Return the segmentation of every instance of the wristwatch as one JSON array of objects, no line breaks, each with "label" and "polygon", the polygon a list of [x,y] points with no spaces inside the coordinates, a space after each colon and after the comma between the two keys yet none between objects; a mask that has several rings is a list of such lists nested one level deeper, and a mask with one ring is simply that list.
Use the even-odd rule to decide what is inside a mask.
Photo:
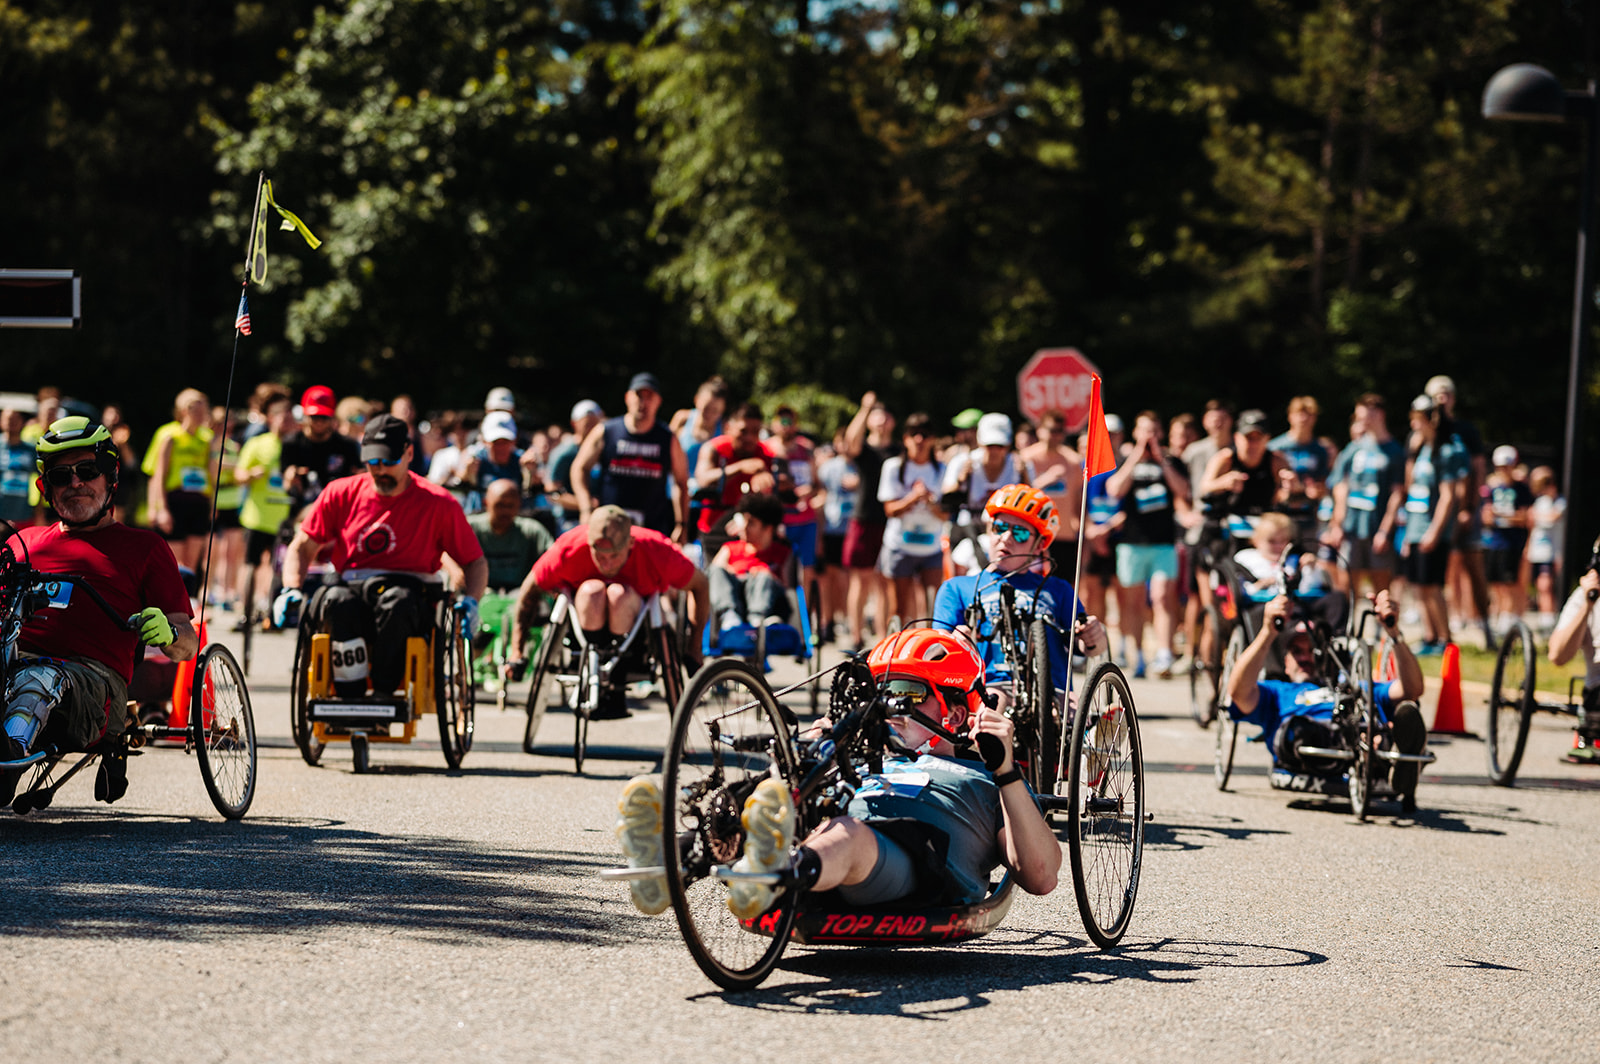
[{"label": "wristwatch", "polygon": [[1011,770],[994,776],[994,782],[997,788],[1002,788],[1011,783],[1017,782],[1022,780],[1023,776],[1020,770],[1014,764]]}]

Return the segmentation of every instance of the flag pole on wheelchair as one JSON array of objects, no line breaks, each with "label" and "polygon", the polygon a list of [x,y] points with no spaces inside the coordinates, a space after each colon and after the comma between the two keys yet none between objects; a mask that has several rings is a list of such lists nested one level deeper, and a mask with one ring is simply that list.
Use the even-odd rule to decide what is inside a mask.
[{"label": "flag pole on wheelchair", "polygon": [[1087,520],[1087,502],[1091,479],[1114,471],[1117,467],[1117,458],[1107,430],[1101,391],[1101,378],[1095,373],[1091,378],[1091,398],[1085,434],[1086,441],[1082,456],[1083,468],[1079,520],[1072,586],[1073,594],[1070,607],[1066,650],[1068,657],[1067,679],[1069,696],[1073,685],[1071,657],[1076,640],[1075,631],[1077,620]]},{"label": "flag pole on wheelchair", "polygon": [[282,230],[299,232],[313,251],[322,243],[295,214],[277,205],[273,195],[272,184],[263,171],[258,171],[258,184],[252,212],[240,296],[235,316],[233,345],[224,396],[222,430],[217,443],[216,466],[212,484],[210,520],[208,526],[196,623],[197,629],[204,624],[211,572],[211,561],[222,476],[231,432],[231,401],[241,337],[251,335],[251,323],[247,300],[247,289],[252,280],[259,284],[266,280],[268,269],[266,246],[266,209],[269,205],[282,217]]}]

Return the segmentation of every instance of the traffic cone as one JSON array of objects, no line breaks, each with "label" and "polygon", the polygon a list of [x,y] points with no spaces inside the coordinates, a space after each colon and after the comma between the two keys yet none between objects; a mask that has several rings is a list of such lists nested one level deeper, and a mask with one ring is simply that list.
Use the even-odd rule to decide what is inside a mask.
[{"label": "traffic cone", "polygon": [[1446,645],[1442,658],[1441,673],[1441,686],[1438,698],[1434,723],[1430,730],[1432,734],[1466,736],[1471,734],[1465,728],[1461,686],[1460,653],[1458,646],[1452,642]]},{"label": "traffic cone", "polygon": [[[172,703],[167,726],[175,728],[184,728],[188,726],[189,710],[196,660],[192,658],[178,664],[172,692]],[[202,621],[198,629],[199,645],[203,648],[207,643],[206,624]]]}]

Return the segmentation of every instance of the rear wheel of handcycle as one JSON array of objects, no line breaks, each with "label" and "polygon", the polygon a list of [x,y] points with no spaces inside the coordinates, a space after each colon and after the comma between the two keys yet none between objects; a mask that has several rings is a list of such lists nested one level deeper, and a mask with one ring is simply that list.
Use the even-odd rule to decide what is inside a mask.
[{"label": "rear wheel of handcycle", "polygon": [[1348,683],[1357,693],[1357,711],[1349,737],[1353,740],[1355,757],[1348,770],[1348,789],[1353,812],[1358,820],[1365,821],[1370,803],[1375,759],[1374,752],[1378,737],[1377,715],[1372,681],[1370,652],[1364,644],[1352,642]]},{"label": "rear wheel of handcycle", "polygon": [[1532,632],[1520,619],[1503,637],[1496,661],[1488,704],[1487,744],[1488,774],[1492,783],[1501,786],[1512,786],[1523,755],[1534,706],[1534,690],[1536,670]]},{"label": "rear wheel of handcycle", "polygon": [[296,745],[306,763],[316,767],[326,746],[315,734],[309,703],[309,672],[311,657],[311,643],[316,627],[310,620],[306,609],[297,630],[295,655],[291,684],[291,726]]},{"label": "rear wheel of handcycle", "polygon": [[566,660],[566,631],[571,619],[564,614],[561,620],[549,623],[545,628],[531,669],[530,686],[526,708],[527,718],[523,743],[523,752],[531,754],[546,710],[558,699],[564,698],[564,689],[555,676]]},{"label": "rear wheel of handcycle", "polygon": [[1067,840],[1078,907],[1088,936],[1103,949],[1116,945],[1128,927],[1137,895],[1143,847],[1144,807],[1144,779],[1142,749],[1135,706],[1123,672],[1111,662],[1097,668],[1085,684],[1073,722],[1068,781],[1068,811]]},{"label": "rear wheel of handcycle", "polygon": [[655,656],[661,682],[662,694],[669,708],[675,708],[682,696],[685,683],[685,671],[675,628],[669,625],[654,630],[651,634],[653,652]]},{"label": "rear wheel of handcycle", "polygon": [[1028,783],[1036,794],[1052,794],[1057,776],[1056,760],[1060,744],[1060,724],[1056,713],[1055,692],[1052,680],[1046,626],[1042,619],[1035,619],[1029,629],[1028,699],[1032,706],[1031,713],[1035,723],[1028,744]]},{"label": "rear wheel of handcycle", "polygon": [[1220,687],[1221,663],[1225,645],[1220,610],[1213,604],[1206,608],[1201,619],[1202,629],[1190,656],[1189,679],[1191,714],[1201,728],[1207,728],[1217,716]]},{"label": "rear wheel of handcycle", "polygon": [[728,990],[749,990],[763,981],[783,954],[797,913],[794,905],[782,903],[771,918],[758,918],[759,931],[749,928],[728,910],[725,885],[710,873],[715,865],[731,865],[742,854],[744,835],[741,819],[744,801],[774,768],[785,781],[793,780],[792,740],[781,711],[762,675],[749,664],[735,659],[718,659],[697,672],[677,709],[663,771],[663,841],[669,893],[679,928],[696,963],[711,980]]},{"label": "rear wheel of handcycle", "polygon": [[444,615],[448,625],[434,636],[444,644],[436,655],[435,699],[442,749],[449,769],[458,769],[471,748],[475,726],[475,697],[470,642],[462,630],[460,619],[450,610]]},{"label": "rear wheel of handcycle", "polygon": [[217,811],[229,820],[243,817],[252,802],[257,772],[257,744],[248,689],[241,666],[225,646],[213,643],[203,650],[196,665],[189,707],[191,736],[206,791]]},{"label": "rear wheel of handcycle", "polygon": [[1239,724],[1223,707],[1228,682],[1235,664],[1246,648],[1247,643],[1243,626],[1236,625],[1229,639],[1218,675],[1217,720],[1214,754],[1214,779],[1219,790],[1226,790],[1232,772],[1238,739]]},{"label": "rear wheel of handcycle", "polygon": [[573,755],[576,773],[581,775],[587,752],[587,738],[591,713],[598,708],[598,695],[592,690],[599,667],[598,650],[591,644],[581,650],[576,689],[573,698],[573,709],[575,724]]}]

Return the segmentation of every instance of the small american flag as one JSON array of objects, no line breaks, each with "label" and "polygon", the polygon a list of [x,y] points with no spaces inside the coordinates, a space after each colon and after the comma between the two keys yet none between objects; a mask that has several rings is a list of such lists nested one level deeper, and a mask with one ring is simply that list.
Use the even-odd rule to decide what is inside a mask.
[{"label": "small american flag", "polygon": [[244,335],[250,335],[251,331],[250,317],[245,294],[241,293],[235,324],[236,331]]}]

